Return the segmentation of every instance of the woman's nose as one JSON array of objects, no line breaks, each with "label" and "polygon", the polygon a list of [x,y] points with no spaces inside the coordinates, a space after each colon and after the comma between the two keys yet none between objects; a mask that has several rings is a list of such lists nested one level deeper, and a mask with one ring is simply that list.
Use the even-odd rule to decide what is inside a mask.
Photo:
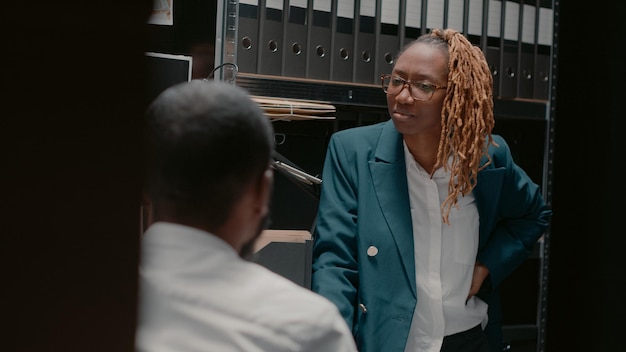
[{"label": "woman's nose", "polygon": [[410,87],[407,83],[402,88],[400,92],[396,95],[396,101],[403,104],[411,104],[416,100],[412,97]]}]

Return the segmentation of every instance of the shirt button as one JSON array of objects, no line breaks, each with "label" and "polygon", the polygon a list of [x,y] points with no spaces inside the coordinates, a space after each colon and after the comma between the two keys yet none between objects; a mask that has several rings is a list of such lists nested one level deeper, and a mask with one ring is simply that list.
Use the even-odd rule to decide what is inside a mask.
[{"label": "shirt button", "polygon": [[378,254],[378,250],[377,247],[373,246],[370,246],[367,250],[367,255],[371,257],[373,257],[377,255]]}]

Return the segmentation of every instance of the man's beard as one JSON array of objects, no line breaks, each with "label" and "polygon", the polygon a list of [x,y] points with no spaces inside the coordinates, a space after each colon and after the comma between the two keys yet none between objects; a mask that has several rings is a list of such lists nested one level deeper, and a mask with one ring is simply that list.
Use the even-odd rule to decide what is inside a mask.
[{"label": "man's beard", "polygon": [[247,260],[251,260],[255,253],[253,251],[255,243],[262,233],[269,225],[271,221],[268,214],[259,221],[259,225],[257,229],[257,232],[253,238],[248,242],[243,245],[239,253],[240,257]]}]

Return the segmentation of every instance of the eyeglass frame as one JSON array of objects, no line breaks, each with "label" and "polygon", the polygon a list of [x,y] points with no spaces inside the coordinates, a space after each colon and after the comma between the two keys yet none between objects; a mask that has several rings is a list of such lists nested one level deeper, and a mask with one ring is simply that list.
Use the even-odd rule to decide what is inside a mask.
[{"label": "eyeglass frame", "polygon": [[[409,80],[404,79],[401,77],[390,74],[384,74],[380,76],[381,82],[381,87],[386,94],[399,95],[406,86],[408,86],[410,95],[413,99],[422,101],[426,101],[431,100],[436,90],[441,89],[446,89],[448,86],[440,86],[432,84],[417,82]],[[415,86],[416,82],[423,86],[429,86],[432,90],[429,97],[426,99],[421,99],[417,97],[413,96],[411,87],[412,85],[423,91],[423,89],[418,86]],[[388,93],[388,89],[389,85],[385,89],[384,82],[386,77],[389,77],[389,79],[399,79],[403,83],[401,89],[396,93]]]}]

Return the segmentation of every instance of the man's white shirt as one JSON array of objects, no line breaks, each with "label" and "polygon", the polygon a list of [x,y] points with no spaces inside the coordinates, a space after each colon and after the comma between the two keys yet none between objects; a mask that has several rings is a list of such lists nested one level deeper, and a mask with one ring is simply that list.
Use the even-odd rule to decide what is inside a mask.
[{"label": "man's white shirt", "polygon": [[160,222],[152,225],[142,236],[142,251],[141,255],[139,317],[136,336],[137,351],[214,351],[218,352],[239,351],[251,352],[312,351],[356,352],[356,348],[351,333],[335,306],[324,298],[276,274],[257,264],[243,260],[233,248],[221,239],[209,233],[193,228],[176,224]]}]

